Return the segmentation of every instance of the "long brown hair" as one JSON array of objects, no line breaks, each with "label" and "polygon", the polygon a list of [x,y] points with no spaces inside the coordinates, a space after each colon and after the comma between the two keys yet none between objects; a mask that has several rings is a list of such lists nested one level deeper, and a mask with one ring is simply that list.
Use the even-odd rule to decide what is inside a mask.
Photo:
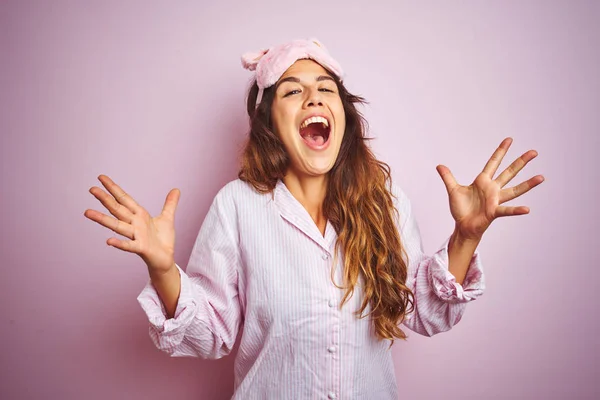
[{"label": "long brown hair", "polygon": [[[364,98],[349,93],[338,77],[328,71],[330,75],[336,82],[345,113],[346,127],[337,160],[329,173],[328,188],[323,207],[324,216],[328,219],[337,232],[336,250],[341,249],[344,259],[344,280],[342,288],[346,289],[342,304],[349,300],[361,275],[363,282],[363,299],[360,309],[354,313],[361,318],[371,316],[377,336],[382,339],[407,339],[406,335],[399,327],[406,314],[414,310],[414,294],[405,284],[407,277],[407,259],[395,221],[398,215],[392,200],[390,167],[377,159],[366,143],[370,139],[364,136],[368,125],[362,114],[357,110],[356,104],[365,104]],[[248,93],[247,110],[250,120],[250,132],[242,154],[239,178],[249,183],[260,193],[271,193],[279,180],[283,178],[290,164],[290,160],[280,139],[272,129],[271,108],[275,92],[275,85],[265,89],[259,106],[255,107],[258,90],[258,85],[254,81]],[[363,314],[369,305],[370,312]]]}]

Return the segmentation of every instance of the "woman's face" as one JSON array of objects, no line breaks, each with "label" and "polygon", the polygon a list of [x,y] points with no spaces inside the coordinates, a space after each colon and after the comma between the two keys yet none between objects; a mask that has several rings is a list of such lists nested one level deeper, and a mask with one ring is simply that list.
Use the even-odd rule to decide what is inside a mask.
[{"label": "woman's face", "polygon": [[345,129],[345,114],[336,83],[321,65],[311,60],[298,60],[285,72],[276,84],[274,99],[271,108],[272,122],[275,132],[282,141],[291,161],[290,169],[287,174],[293,173],[299,176],[319,176],[329,172],[337,159]]}]

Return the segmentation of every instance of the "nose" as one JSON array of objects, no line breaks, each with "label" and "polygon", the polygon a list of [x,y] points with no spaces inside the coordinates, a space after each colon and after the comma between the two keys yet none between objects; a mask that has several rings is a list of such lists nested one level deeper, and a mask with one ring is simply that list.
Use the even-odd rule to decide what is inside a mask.
[{"label": "nose", "polygon": [[323,106],[322,98],[322,94],[321,93],[317,88],[313,88],[308,91],[308,94],[305,101],[305,107],[322,106]]}]

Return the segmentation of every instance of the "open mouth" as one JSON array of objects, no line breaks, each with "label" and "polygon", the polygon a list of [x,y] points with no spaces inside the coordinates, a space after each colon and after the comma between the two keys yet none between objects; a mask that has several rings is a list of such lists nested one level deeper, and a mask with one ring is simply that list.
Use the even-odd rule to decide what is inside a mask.
[{"label": "open mouth", "polygon": [[320,116],[316,116],[306,119],[300,126],[299,131],[301,136],[308,145],[312,147],[320,147],[327,143],[330,136],[330,128],[328,120],[325,118]]}]

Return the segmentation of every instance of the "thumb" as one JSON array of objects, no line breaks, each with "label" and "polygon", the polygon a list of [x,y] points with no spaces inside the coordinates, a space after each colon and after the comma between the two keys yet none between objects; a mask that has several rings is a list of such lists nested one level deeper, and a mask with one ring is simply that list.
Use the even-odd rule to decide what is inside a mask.
[{"label": "thumb", "polygon": [[163,207],[162,214],[167,215],[174,219],[176,208],[178,204],[180,197],[180,190],[176,188],[170,191],[167,196]]},{"label": "thumb", "polygon": [[444,183],[448,194],[450,194],[453,189],[457,184],[457,183],[453,175],[449,169],[449,168],[443,165],[438,165],[436,168],[437,171]]}]

